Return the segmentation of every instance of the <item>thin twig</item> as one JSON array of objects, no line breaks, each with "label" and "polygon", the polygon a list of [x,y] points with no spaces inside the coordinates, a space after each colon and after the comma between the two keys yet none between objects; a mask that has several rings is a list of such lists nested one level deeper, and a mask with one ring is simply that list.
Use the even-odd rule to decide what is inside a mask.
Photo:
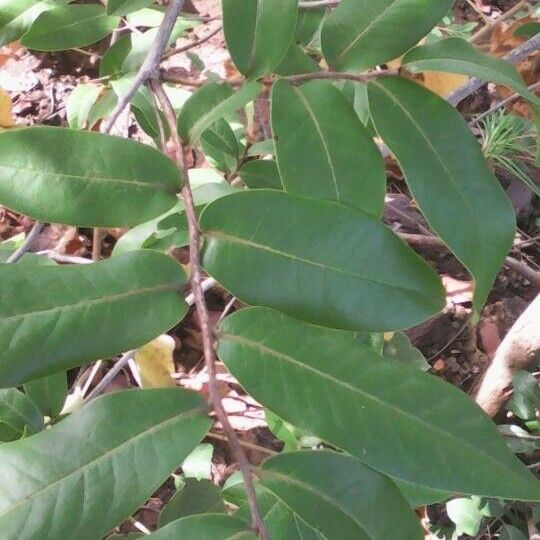
[{"label": "thin twig", "polygon": [[199,322],[202,337],[205,363],[208,374],[208,390],[210,401],[226,435],[239,469],[242,473],[249,507],[252,519],[252,529],[259,534],[263,540],[271,540],[259,510],[253,480],[251,465],[244,452],[237,436],[229,420],[222,403],[217,378],[213,333],[210,324],[210,318],[202,286],[202,273],[200,257],[201,232],[198,225],[198,221],[188,176],[188,170],[183,154],[189,150],[181,141],[177,130],[175,113],[172,105],[161,84],[158,80],[152,80],[151,87],[160,105],[170,129],[172,144],[168,156],[176,162],[181,174],[182,182],[181,193],[185,208],[190,238],[190,263],[191,267],[190,280]]},{"label": "thin twig", "polygon": [[36,221],[30,231],[27,235],[22,245],[12,254],[8,258],[6,262],[9,263],[15,263],[21,259],[30,249],[33,243],[36,239],[44,227],[44,222]]},{"label": "thin twig", "polygon": [[173,49],[164,53],[162,59],[166,59],[178,54],[185,52],[193,48],[197,47],[206,42],[216,35],[223,29],[221,25],[214,30],[209,33],[203,37],[181,47]]},{"label": "thin twig", "polygon": [[[470,127],[477,125],[481,121],[488,116],[492,114],[501,108],[510,103],[521,97],[521,95],[516,93],[499,102],[489,109],[468,123]],[[536,82],[538,83],[533,84],[528,87],[529,90],[534,92],[536,90],[540,88],[540,82]]]},{"label": "thin twig", "polygon": [[91,264],[93,261],[90,259],[85,258],[76,256],[65,255],[57,253],[52,250],[44,250],[36,252],[37,255],[41,255],[45,256],[50,259],[60,263],[71,264]]},{"label": "thin twig", "polygon": [[325,8],[337,6],[340,2],[340,0],[314,0],[312,1],[307,1],[299,2],[299,8],[304,10]]},{"label": "thin twig", "polygon": [[121,114],[128,105],[142,85],[151,78],[156,78],[159,65],[165,49],[168,43],[177,19],[184,5],[185,0],[171,0],[162,22],[157,33],[154,41],[145,59],[127,92],[119,99],[117,104],[104,126],[104,132],[108,134]]},{"label": "thin twig", "polygon": [[[261,452],[271,456],[277,454],[278,452],[255,444],[240,440],[239,442],[242,447],[252,450]],[[206,434],[206,436],[218,440],[227,442],[228,440],[226,436],[211,431]]]},{"label": "thin twig", "polygon": [[136,350],[132,350],[123,354],[121,358],[114,365],[88,395],[85,399],[85,403],[93,399],[102,393],[124,367],[128,364],[130,359],[134,356]]},{"label": "thin twig", "polygon": [[[533,37],[504,56],[503,59],[513,64],[517,64],[522,60],[526,58],[540,48],[540,32]],[[477,90],[486,84],[486,82],[477,78],[471,78],[468,82],[450,94],[447,98],[448,102],[455,106]]]},{"label": "thin twig", "polygon": [[293,84],[301,84],[301,83],[316,79],[345,80],[350,80],[364,83],[374,78],[382,76],[397,75],[399,71],[392,69],[381,70],[363,74],[357,74],[345,72],[325,71],[311,73],[307,73],[289,76],[283,78]]},{"label": "thin twig", "polygon": [[[216,281],[212,278],[206,278],[201,284],[201,286],[203,293],[209,290],[215,286],[216,285]],[[185,300],[188,306],[192,306],[195,305],[195,296],[193,292],[186,296]]]},{"label": "thin twig", "polygon": [[470,40],[473,43],[477,42],[481,38],[486,35],[494,29],[497,25],[506,20],[510,18],[519,11],[524,8],[528,6],[529,2],[527,1],[521,1],[512,8],[507,11],[485,26],[473,35]]}]

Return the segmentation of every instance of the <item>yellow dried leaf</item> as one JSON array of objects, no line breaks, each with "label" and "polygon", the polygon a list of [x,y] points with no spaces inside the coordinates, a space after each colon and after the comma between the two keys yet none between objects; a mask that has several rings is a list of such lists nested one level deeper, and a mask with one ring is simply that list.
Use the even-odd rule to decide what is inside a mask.
[{"label": "yellow dried leaf", "polygon": [[12,104],[10,96],[4,90],[0,89],[0,126],[6,128],[11,127],[15,124],[12,113]]},{"label": "yellow dried leaf", "polygon": [[174,387],[175,383],[170,374],[175,371],[173,357],[173,352],[175,348],[175,341],[171,336],[164,334],[145,345],[138,350],[134,357],[141,379],[143,388],[151,388]]},{"label": "yellow dried leaf", "polygon": [[422,73],[423,80],[417,81],[419,82],[428,89],[442,97],[446,97],[452,93],[455,90],[463,85],[468,81],[468,77],[464,75],[450,73],[431,71],[427,71]]}]

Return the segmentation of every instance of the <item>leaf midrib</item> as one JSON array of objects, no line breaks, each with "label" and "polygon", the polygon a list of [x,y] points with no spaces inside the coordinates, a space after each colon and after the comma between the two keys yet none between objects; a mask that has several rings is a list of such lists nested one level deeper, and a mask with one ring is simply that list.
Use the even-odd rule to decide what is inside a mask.
[{"label": "leaf midrib", "polygon": [[[339,502],[329,497],[321,490],[317,490],[308,484],[298,479],[272,469],[264,469],[263,467],[261,473],[264,480],[264,476],[277,478],[285,483],[298,487],[319,498],[336,508],[343,514],[350,518],[366,535],[369,539],[371,536],[361,523],[359,523],[355,517],[351,515],[347,509],[342,506]],[[266,486],[265,486],[283,504],[294,512],[294,510],[278,495],[272,490]],[[313,526],[308,523],[308,525]]]},{"label": "leaf midrib", "polygon": [[[136,434],[136,435],[127,439],[120,444],[108,450],[102,454],[84,463],[77,469],[73,470],[29,495],[25,496],[16,504],[8,508],[8,510],[0,513],[0,522],[9,514],[28,503],[53,487],[85,469],[93,466],[108,458],[110,458],[127,446],[146,436],[151,436],[157,431],[184,418],[201,413],[204,410],[196,408],[177,414]],[[0,457],[1,455],[1,447],[0,449]]]},{"label": "leaf midrib", "polygon": [[212,230],[206,230],[203,235],[247,246],[295,261],[316,267],[326,271],[330,271],[369,282],[386,287],[419,295],[422,295],[422,291],[408,288],[398,285],[380,281],[373,278],[367,277],[361,274],[325,264],[282,251],[273,247],[235,236],[220,231]]},{"label": "leaf midrib", "polygon": [[56,305],[50,308],[16,314],[4,317],[0,316],[0,324],[7,322],[11,322],[22,318],[59,312],[69,309],[74,309],[97,305],[108,302],[113,302],[117,300],[150,293],[159,292],[174,292],[180,289],[179,285],[169,284],[143,288],[89,299],[62,305]]},{"label": "leaf midrib", "polygon": [[[376,82],[371,82],[376,86],[390,98],[409,120],[413,126],[424,140],[441,167],[447,177],[450,181],[466,209],[471,220],[475,225],[471,234],[476,236],[476,233],[481,229],[482,221],[477,219],[477,215],[471,207],[468,199],[462,191],[460,186],[453,174],[447,166],[441,156],[431,142],[429,138],[415,119],[410,113],[393,94],[384,87]],[[475,243],[480,255],[477,260],[484,260],[485,253],[484,242],[478,240],[478,236]],[[471,272],[479,273],[479,268],[472,269],[470,264],[466,263],[461,256],[456,255]],[[430,221],[427,215],[426,220]],[[447,244],[449,241],[444,240]]]},{"label": "leaf midrib", "polygon": [[[483,450],[471,445],[468,441],[458,438],[421,418],[417,417],[393,404],[383,401],[379,398],[351,384],[341,380],[312,366],[302,362],[287,354],[268,347],[243,336],[231,334],[226,332],[220,332],[219,338],[228,340],[239,343],[256,350],[263,355],[267,354],[285,362],[297,366],[350,391],[357,393],[377,404],[382,408],[386,408],[412,421],[419,424],[424,428],[428,428],[444,438],[449,439],[455,444],[456,441],[460,444],[472,450],[473,453],[480,454],[482,457],[495,464],[497,468],[501,468],[501,463],[493,458],[493,456]],[[513,476],[517,476],[515,472],[503,463],[503,467]],[[425,486],[437,489],[448,489],[435,486]],[[518,476],[519,480],[523,482],[523,478]],[[410,479],[402,479],[410,483]]]},{"label": "leaf midrib", "polygon": [[18,167],[2,165],[0,163],[0,169],[5,169],[25,173],[29,173],[37,176],[42,175],[54,176],[67,179],[69,178],[98,183],[107,183],[126,184],[130,186],[138,186],[149,189],[156,190],[156,189],[174,193],[176,192],[175,186],[160,182],[133,180],[121,178],[101,177],[89,175],[87,176],[65,173],[54,171],[38,170],[22,167]]},{"label": "leaf midrib", "polygon": [[386,14],[394,8],[395,4],[402,0],[394,0],[391,4],[384,8],[382,12],[371,21],[362,32],[351,41],[339,55],[335,61],[340,62],[345,55],[363,38],[365,34],[371,30]]},{"label": "leaf midrib", "polygon": [[325,139],[323,131],[319,121],[310,103],[299,87],[293,85],[293,90],[298,96],[308,113],[315,127],[316,132],[319,136],[330,169],[337,202],[341,202],[341,194],[339,188],[336,171],[328,145]]}]

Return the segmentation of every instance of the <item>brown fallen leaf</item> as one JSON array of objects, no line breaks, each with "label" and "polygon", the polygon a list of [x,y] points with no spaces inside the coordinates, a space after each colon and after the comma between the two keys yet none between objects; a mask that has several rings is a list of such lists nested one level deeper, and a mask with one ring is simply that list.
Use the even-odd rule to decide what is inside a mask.
[{"label": "brown fallen leaf", "polygon": [[0,88],[0,127],[4,128],[8,128],[13,127],[15,123],[12,112],[12,103],[10,95],[6,92]]}]

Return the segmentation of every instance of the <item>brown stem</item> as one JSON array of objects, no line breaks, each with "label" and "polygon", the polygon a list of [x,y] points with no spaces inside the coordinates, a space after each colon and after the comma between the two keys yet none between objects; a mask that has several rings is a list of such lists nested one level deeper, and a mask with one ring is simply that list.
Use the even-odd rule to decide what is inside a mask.
[{"label": "brown stem", "polygon": [[259,534],[263,540],[271,540],[260,513],[257,502],[250,463],[229,420],[222,403],[218,385],[216,369],[216,359],[214,347],[214,337],[210,324],[210,320],[202,286],[202,271],[200,261],[201,232],[199,228],[198,221],[190,184],[188,178],[188,169],[185,158],[189,149],[181,141],[176,128],[176,116],[172,105],[161,84],[158,80],[151,80],[151,87],[162,110],[171,132],[171,144],[168,154],[176,162],[182,176],[182,186],[181,193],[185,208],[190,238],[190,263],[191,269],[190,280],[200,327],[203,344],[205,365],[208,372],[208,389],[210,401],[226,435],[239,469],[242,473],[252,519],[252,529]]},{"label": "brown stem", "polygon": [[283,78],[294,84],[301,84],[308,81],[318,79],[343,80],[350,80],[364,83],[374,78],[381,76],[397,75],[398,74],[397,70],[389,69],[385,70],[375,71],[369,73],[357,74],[345,72],[325,71],[288,76]]}]

